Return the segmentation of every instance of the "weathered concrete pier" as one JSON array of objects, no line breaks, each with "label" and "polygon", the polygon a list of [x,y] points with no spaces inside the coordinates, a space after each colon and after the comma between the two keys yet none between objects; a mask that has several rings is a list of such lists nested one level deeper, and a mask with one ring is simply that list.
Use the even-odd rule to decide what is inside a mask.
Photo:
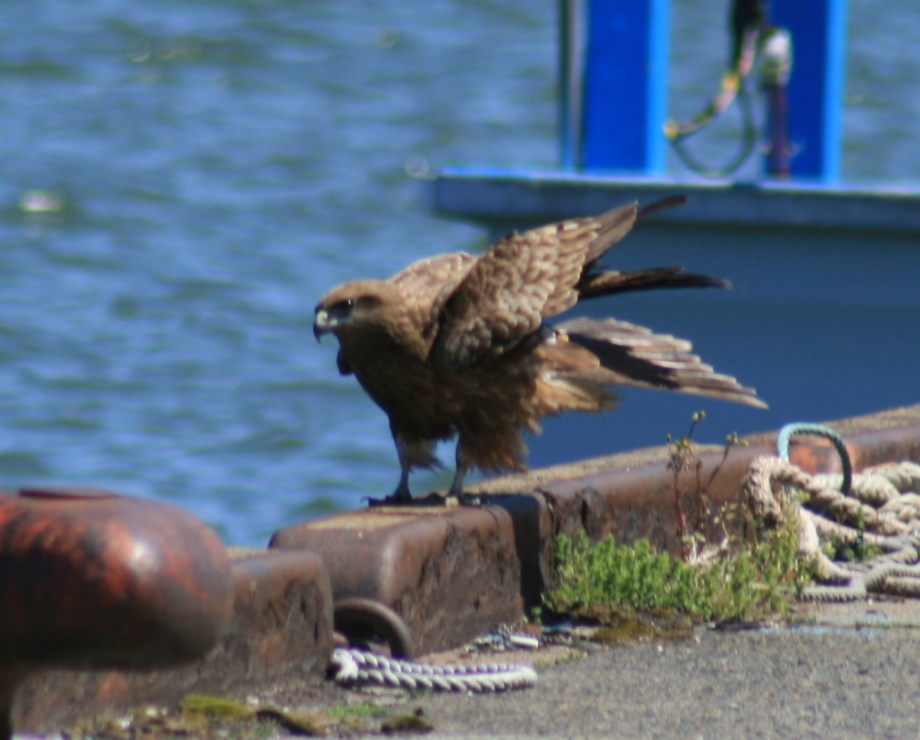
[{"label": "weathered concrete pier", "polygon": [[[680,547],[675,501],[675,480],[667,448],[653,448],[487,481],[475,488],[482,496],[482,507],[435,507],[377,508],[336,515],[279,529],[268,550],[229,551],[232,616],[215,618],[214,646],[204,657],[185,656],[183,665],[162,665],[162,656],[150,656],[143,640],[113,658],[104,637],[84,645],[77,661],[70,653],[48,651],[32,666],[4,641],[0,656],[15,729],[41,732],[148,703],[172,705],[191,692],[239,696],[276,687],[319,682],[327,669],[336,627],[348,634],[390,636],[399,650],[416,655],[455,647],[501,624],[519,620],[555,580],[551,552],[556,537],[583,529],[593,541],[612,532],[623,544],[647,537],[660,550],[676,553]],[[856,470],[886,461],[920,460],[920,405],[831,423],[843,436]],[[773,432],[749,436],[747,447],[699,448],[703,479],[709,481],[707,493],[715,504],[734,500],[751,461],[757,456],[773,454],[776,436]],[[793,448],[792,459],[811,472],[834,470],[840,463],[825,440],[801,438]],[[864,604],[822,609],[858,616],[872,610]],[[696,473],[686,472],[681,489],[688,498],[694,497]],[[7,520],[0,547],[8,547],[16,527]],[[892,605],[894,613],[919,615],[920,607]],[[13,506],[23,495],[3,494],[0,505]],[[87,617],[64,611],[55,615],[58,622]],[[351,602],[334,625],[334,605]],[[35,588],[47,588],[40,573],[35,573]],[[81,506],[65,498],[60,506]],[[131,508],[131,499],[115,498]]]}]

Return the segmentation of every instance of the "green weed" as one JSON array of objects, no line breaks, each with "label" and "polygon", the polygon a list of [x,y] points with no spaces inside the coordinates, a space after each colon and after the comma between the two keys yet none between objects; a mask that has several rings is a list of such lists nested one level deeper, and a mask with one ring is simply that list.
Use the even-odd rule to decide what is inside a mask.
[{"label": "green weed", "polygon": [[790,516],[776,529],[762,533],[760,540],[752,545],[739,545],[734,552],[722,552],[700,565],[692,565],[663,553],[656,553],[647,540],[640,540],[630,547],[617,545],[612,535],[591,547],[583,530],[573,540],[563,535],[558,538],[554,552],[561,583],[546,599],[547,605],[556,612],[574,612],[594,605],[639,612],[674,610],[705,621],[754,620],[770,613],[787,613],[790,597],[799,595],[812,578],[813,566],[798,557],[797,518]]},{"label": "green weed", "polygon": [[856,532],[856,539],[848,540],[833,535],[824,547],[824,552],[831,560],[858,563],[874,558],[881,553],[881,547],[865,542],[866,527],[862,509],[860,508],[857,513]]},{"label": "green weed", "polygon": [[[677,440],[667,437],[681,548],[680,559],[655,551],[647,540],[640,540],[630,547],[618,545],[611,536],[590,547],[585,533],[580,531],[574,541],[563,535],[557,539],[554,552],[561,584],[544,599],[553,611],[591,613],[601,609],[650,614],[674,611],[698,620],[736,621],[757,619],[771,613],[788,613],[789,598],[800,595],[813,578],[814,564],[798,557],[799,520],[795,501],[787,499],[780,522],[769,528],[738,504],[729,504],[714,511],[708,490],[733,447],[744,443],[734,434],[727,438],[723,458],[706,479],[692,436],[697,425],[705,418],[705,412],[694,413],[688,434]],[[699,552],[706,540],[702,532],[711,524],[720,526],[726,537],[721,549]],[[738,531],[739,517],[745,517],[740,530],[747,533],[746,537],[732,536],[729,530]],[[680,475],[690,472],[692,489],[687,491]],[[687,517],[683,504],[685,497],[692,501],[691,516]]]},{"label": "green weed", "polygon": [[351,704],[325,708],[324,713],[331,718],[338,719],[361,718],[375,718],[384,716],[388,713],[385,709],[377,705],[369,704]]}]

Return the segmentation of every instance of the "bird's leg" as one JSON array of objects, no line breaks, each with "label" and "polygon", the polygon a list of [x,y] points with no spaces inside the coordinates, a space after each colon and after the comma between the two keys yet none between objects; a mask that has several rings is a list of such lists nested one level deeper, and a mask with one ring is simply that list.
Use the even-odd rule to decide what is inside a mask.
[{"label": "bird's leg", "polygon": [[[427,496],[412,498],[409,487],[409,475],[412,468],[419,466],[433,467],[439,464],[434,454],[435,444],[434,440],[407,440],[394,429],[393,436],[399,460],[401,472],[398,484],[394,492],[390,495],[382,499],[369,499],[369,506],[396,505],[431,506],[444,504],[444,498],[436,493],[432,493]],[[462,489],[462,478],[460,484]]]},{"label": "bird's leg", "polygon": [[453,497],[457,498],[458,502],[463,505],[478,505],[480,501],[478,496],[464,493],[463,489],[464,479],[469,466],[464,459],[462,449],[462,441],[458,439],[455,456],[455,475],[448,493],[448,497]]},{"label": "bird's leg", "polygon": [[384,499],[384,503],[392,503],[401,504],[410,503],[412,499],[409,487],[409,476],[411,468],[405,442],[399,434],[393,431],[393,436],[401,471],[399,482],[394,492],[389,496]]},{"label": "bird's leg", "polygon": [[396,444],[399,452],[399,459],[401,470],[400,478],[395,491],[385,500],[395,503],[404,503],[411,502],[412,498],[408,483],[410,470],[410,466],[406,460],[400,449],[400,445]]},{"label": "bird's leg", "polygon": [[403,505],[412,503],[412,498],[409,487],[409,477],[411,466],[404,442],[394,429],[393,436],[401,471],[399,481],[393,493],[381,499],[368,498],[368,503],[371,507],[391,505]]},{"label": "bird's leg", "polygon": [[466,471],[465,467],[464,467],[458,463],[456,467],[456,471],[450,488],[448,494],[449,497],[455,497],[460,498],[463,494],[463,484]]}]

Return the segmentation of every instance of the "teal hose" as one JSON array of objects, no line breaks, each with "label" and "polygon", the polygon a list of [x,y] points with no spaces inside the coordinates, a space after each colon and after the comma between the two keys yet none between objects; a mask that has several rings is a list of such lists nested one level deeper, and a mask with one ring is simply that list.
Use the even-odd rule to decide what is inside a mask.
[{"label": "teal hose", "polygon": [[793,436],[804,434],[823,437],[831,441],[840,457],[843,476],[840,490],[845,496],[850,493],[852,482],[852,464],[842,437],[834,429],[818,424],[800,422],[787,424],[781,428],[777,438],[777,453],[783,459],[789,462],[789,447],[790,441]]}]

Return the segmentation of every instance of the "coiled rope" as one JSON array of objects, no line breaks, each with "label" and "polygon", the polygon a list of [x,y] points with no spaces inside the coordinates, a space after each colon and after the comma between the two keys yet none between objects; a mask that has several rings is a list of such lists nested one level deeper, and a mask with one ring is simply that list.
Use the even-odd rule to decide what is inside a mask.
[{"label": "coiled rope", "polygon": [[334,680],[344,686],[379,685],[407,689],[427,689],[437,691],[499,692],[530,687],[536,683],[537,673],[531,666],[515,664],[482,664],[437,666],[389,658],[354,649],[338,648],[333,651],[332,663],[335,670]]},{"label": "coiled rope", "polygon": [[[800,523],[799,546],[801,556],[815,558],[818,578],[827,584],[806,589],[803,598],[824,601],[849,601],[865,598],[870,591],[901,596],[920,597],[920,490],[920,466],[910,461],[880,465],[851,476],[850,496],[839,490],[845,476],[840,474],[809,475],[785,459],[764,456],[754,460],[742,485],[742,492],[756,517],[769,524],[783,519],[783,506],[774,491],[773,483],[801,492],[804,498],[797,509]],[[860,562],[832,561],[821,549],[821,540],[845,546],[862,545],[877,549],[881,554]]]}]

